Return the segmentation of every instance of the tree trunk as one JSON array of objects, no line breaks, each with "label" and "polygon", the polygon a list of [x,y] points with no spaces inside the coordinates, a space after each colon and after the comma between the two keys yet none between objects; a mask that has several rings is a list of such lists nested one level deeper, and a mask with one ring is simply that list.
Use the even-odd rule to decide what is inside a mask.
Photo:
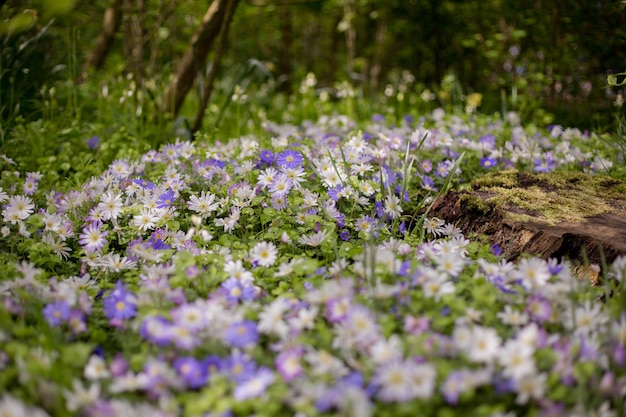
[{"label": "tree trunk", "polygon": [[196,117],[194,125],[192,129],[192,133],[197,132],[201,128],[204,115],[209,99],[213,90],[214,81],[215,81],[225,46],[229,27],[235,11],[235,7],[238,0],[226,0],[227,2],[225,14],[222,23],[219,34],[218,44],[213,59],[213,64],[205,82],[203,96]]},{"label": "tree trunk", "polygon": [[278,49],[278,75],[283,81],[279,86],[279,91],[289,94],[292,94],[292,70],[293,72],[292,61],[293,32],[292,21],[291,6],[287,4],[279,4],[278,9],[279,13],[280,41]]},{"label": "tree trunk", "polygon": [[[196,33],[192,38],[189,46],[178,65],[174,78],[167,91],[162,102],[163,110],[172,114],[177,115],[188,92],[191,88],[196,74],[204,67],[204,63],[215,39],[217,37],[225,17],[229,0],[214,0],[209,7],[203,18],[202,22]],[[234,0],[233,8],[235,8],[239,0]]]},{"label": "tree trunk", "polygon": [[145,6],[143,0],[124,0],[124,6],[126,17],[124,32],[124,52],[126,64],[126,73],[133,75],[138,87],[142,87],[145,69],[144,66],[144,24]]},{"label": "tree trunk", "polygon": [[626,183],[609,177],[570,172],[530,174],[514,171],[503,171],[476,179],[471,183],[471,190],[451,192],[436,201],[430,215],[441,218],[463,230],[467,236],[474,234],[487,237],[491,243],[499,246],[507,259],[514,260],[524,253],[548,258],[567,259],[575,264],[609,265],[617,256],[626,254]]},{"label": "tree trunk", "polygon": [[385,51],[387,27],[387,14],[381,14],[378,18],[374,42],[374,52],[371,59],[371,62],[369,78],[371,91],[377,91],[379,84],[382,67],[382,63],[384,59]]},{"label": "tree trunk", "polygon": [[109,7],[105,10],[102,29],[91,52],[83,66],[83,70],[76,81],[78,85],[84,81],[87,71],[91,69],[99,69],[103,64],[113,42],[115,33],[118,29],[122,14],[122,8],[123,0],[113,0]]},{"label": "tree trunk", "polygon": [[354,70],[354,63],[356,56],[356,33],[355,22],[357,14],[356,13],[356,6],[353,2],[349,1],[344,4],[344,17],[347,21],[346,38],[346,50],[347,54],[346,63],[346,71],[349,77],[351,77]]}]

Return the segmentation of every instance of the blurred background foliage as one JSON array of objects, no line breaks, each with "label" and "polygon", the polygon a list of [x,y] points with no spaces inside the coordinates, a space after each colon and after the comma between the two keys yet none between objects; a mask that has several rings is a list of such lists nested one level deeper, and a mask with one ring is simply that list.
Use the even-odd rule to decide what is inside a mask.
[{"label": "blurred background foliage", "polygon": [[[554,123],[586,129],[613,129],[616,113],[623,113],[623,73],[626,68],[626,13],[622,1],[546,0],[240,0],[230,27],[213,96],[204,114],[203,131],[245,135],[251,125],[267,119],[296,122],[338,110],[356,118],[378,112],[400,118],[439,107],[468,113],[477,109],[485,113],[517,111],[524,121],[543,125]],[[85,142],[90,137],[123,132],[124,141],[153,147],[181,134],[192,135],[188,127],[197,110],[213,60],[197,62],[194,86],[177,115],[165,115],[159,102],[212,1],[184,0],[0,0],[0,151],[40,165],[65,146],[74,149],[75,156],[85,152],[85,162],[95,157]],[[105,17],[117,17],[108,48],[98,65],[86,65],[102,32]],[[124,148],[108,143],[108,151],[99,147],[100,158],[112,159]],[[616,75],[610,87],[606,77]]]}]

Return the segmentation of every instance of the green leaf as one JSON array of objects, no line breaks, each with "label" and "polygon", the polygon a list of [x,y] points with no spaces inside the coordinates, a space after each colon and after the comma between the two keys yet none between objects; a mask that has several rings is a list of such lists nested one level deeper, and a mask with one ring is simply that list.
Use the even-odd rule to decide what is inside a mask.
[{"label": "green leaf", "polygon": [[21,14],[15,16],[6,23],[2,29],[0,29],[0,33],[5,34],[11,34],[24,32],[32,28],[37,22],[37,17],[36,12],[32,10],[28,10]]},{"label": "green leaf", "polygon": [[55,16],[69,13],[74,7],[76,0],[44,0],[43,3],[45,11],[48,16]]}]

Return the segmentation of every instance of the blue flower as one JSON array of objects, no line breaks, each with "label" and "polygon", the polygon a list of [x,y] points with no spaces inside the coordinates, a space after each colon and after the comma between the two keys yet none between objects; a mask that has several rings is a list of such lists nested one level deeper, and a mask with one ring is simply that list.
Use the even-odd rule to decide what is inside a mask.
[{"label": "blue flower", "polygon": [[241,348],[258,343],[259,336],[257,330],[257,326],[256,322],[248,320],[241,320],[243,321],[236,322],[230,325],[226,331],[224,337],[227,343],[234,347]]},{"label": "blue flower", "polygon": [[158,200],[157,201],[157,208],[167,208],[171,206],[174,202],[176,199],[176,194],[171,190],[167,190],[166,192],[160,195]]},{"label": "blue flower", "polygon": [[106,317],[111,320],[124,320],[129,319],[135,316],[137,311],[136,306],[137,300],[134,294],[126,290],[125,286],[120,279],[117,283],[115,288],[103,301],[103,310]]},{"label": "blue flower", "polygon": [[69,319],[71,313],[71,309],[68,303],[64,301],[57,301],[51,304],[48,304],[44,307],[43,312],[45,318],[49,325],[53,327],[57,326]]},{"label": "blue flower", "polygon": [[282,166],[288,168],[296,168],[301,166],[303,162],[303,158],[300,152],[292,150],[285,150],[277,155],[276,162],[278,166]]},{"label": "blue flower", "polygon": [[480,165],[485,168],[489,168],[488,169],[493,167],[496,166],[497,162],[495,158],[484,157],[480,159]]},{"label": "blue flower", "polygon": [[204,363],[192,357],[180,357],[175,360],[173,364],[174,367],[180,376],[189,388],[195,389],[204,386],[207,382],[209,373],[207,367],[204,366]]}]

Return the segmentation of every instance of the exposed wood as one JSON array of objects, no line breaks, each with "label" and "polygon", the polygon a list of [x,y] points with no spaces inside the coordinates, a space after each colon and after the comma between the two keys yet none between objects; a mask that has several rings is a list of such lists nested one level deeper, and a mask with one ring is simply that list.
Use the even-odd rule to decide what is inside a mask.
[{"label": "exposed wood", "polygon": [[102,29],[96,40],[95,44],[83,66],[83,70],[76,81],[79,84],[83,83],[86,75],[89,70],[101,68],[114,40],[114,36],[119,26],[121,20],[123,0],[113,0],[105,11],[103,20]]},{"label": "exposed wood", "polygon": [[226,42],[228,32],[231,21],[235,11],[235,7],[237,0],[227,0],[226,11],[220,30],[218,44],[214,55],[211,69],[204,84],[204,91],[192,130],[192,133],[197,132],[201,127],[207,104],[212,93],[215,79],[216,79]]},{"label": "exposed wood", "polygon": [[468,234],[486,235],[491,243],[499,245],[508,259],[513,260],[526,253],[546,258],[570,259],[574,264],[594,264],[598,266],[609,264],[618,256],[626,253],[626,184],[608,177],[592,176],[576,173],[530,175],[517,172],[507,172],[503,174],[493,174],[475,181],[469,191],[451,192],[435,203],[431,214],[454,224]]},{"label": "exposed wood", "polygon": [[[188,92],[191,88],[195,77],[204,67],[206,59],[215,39],[218,35],[223,22],[229,0],[214,0],[209,7],[203,18],[199,28],[191,40],[188,48],[178,64],[174,77],[162,101],[163,110],[172,114],[177,115]],[[234,0],[234,6],[238,4],[238,0]]]}]

